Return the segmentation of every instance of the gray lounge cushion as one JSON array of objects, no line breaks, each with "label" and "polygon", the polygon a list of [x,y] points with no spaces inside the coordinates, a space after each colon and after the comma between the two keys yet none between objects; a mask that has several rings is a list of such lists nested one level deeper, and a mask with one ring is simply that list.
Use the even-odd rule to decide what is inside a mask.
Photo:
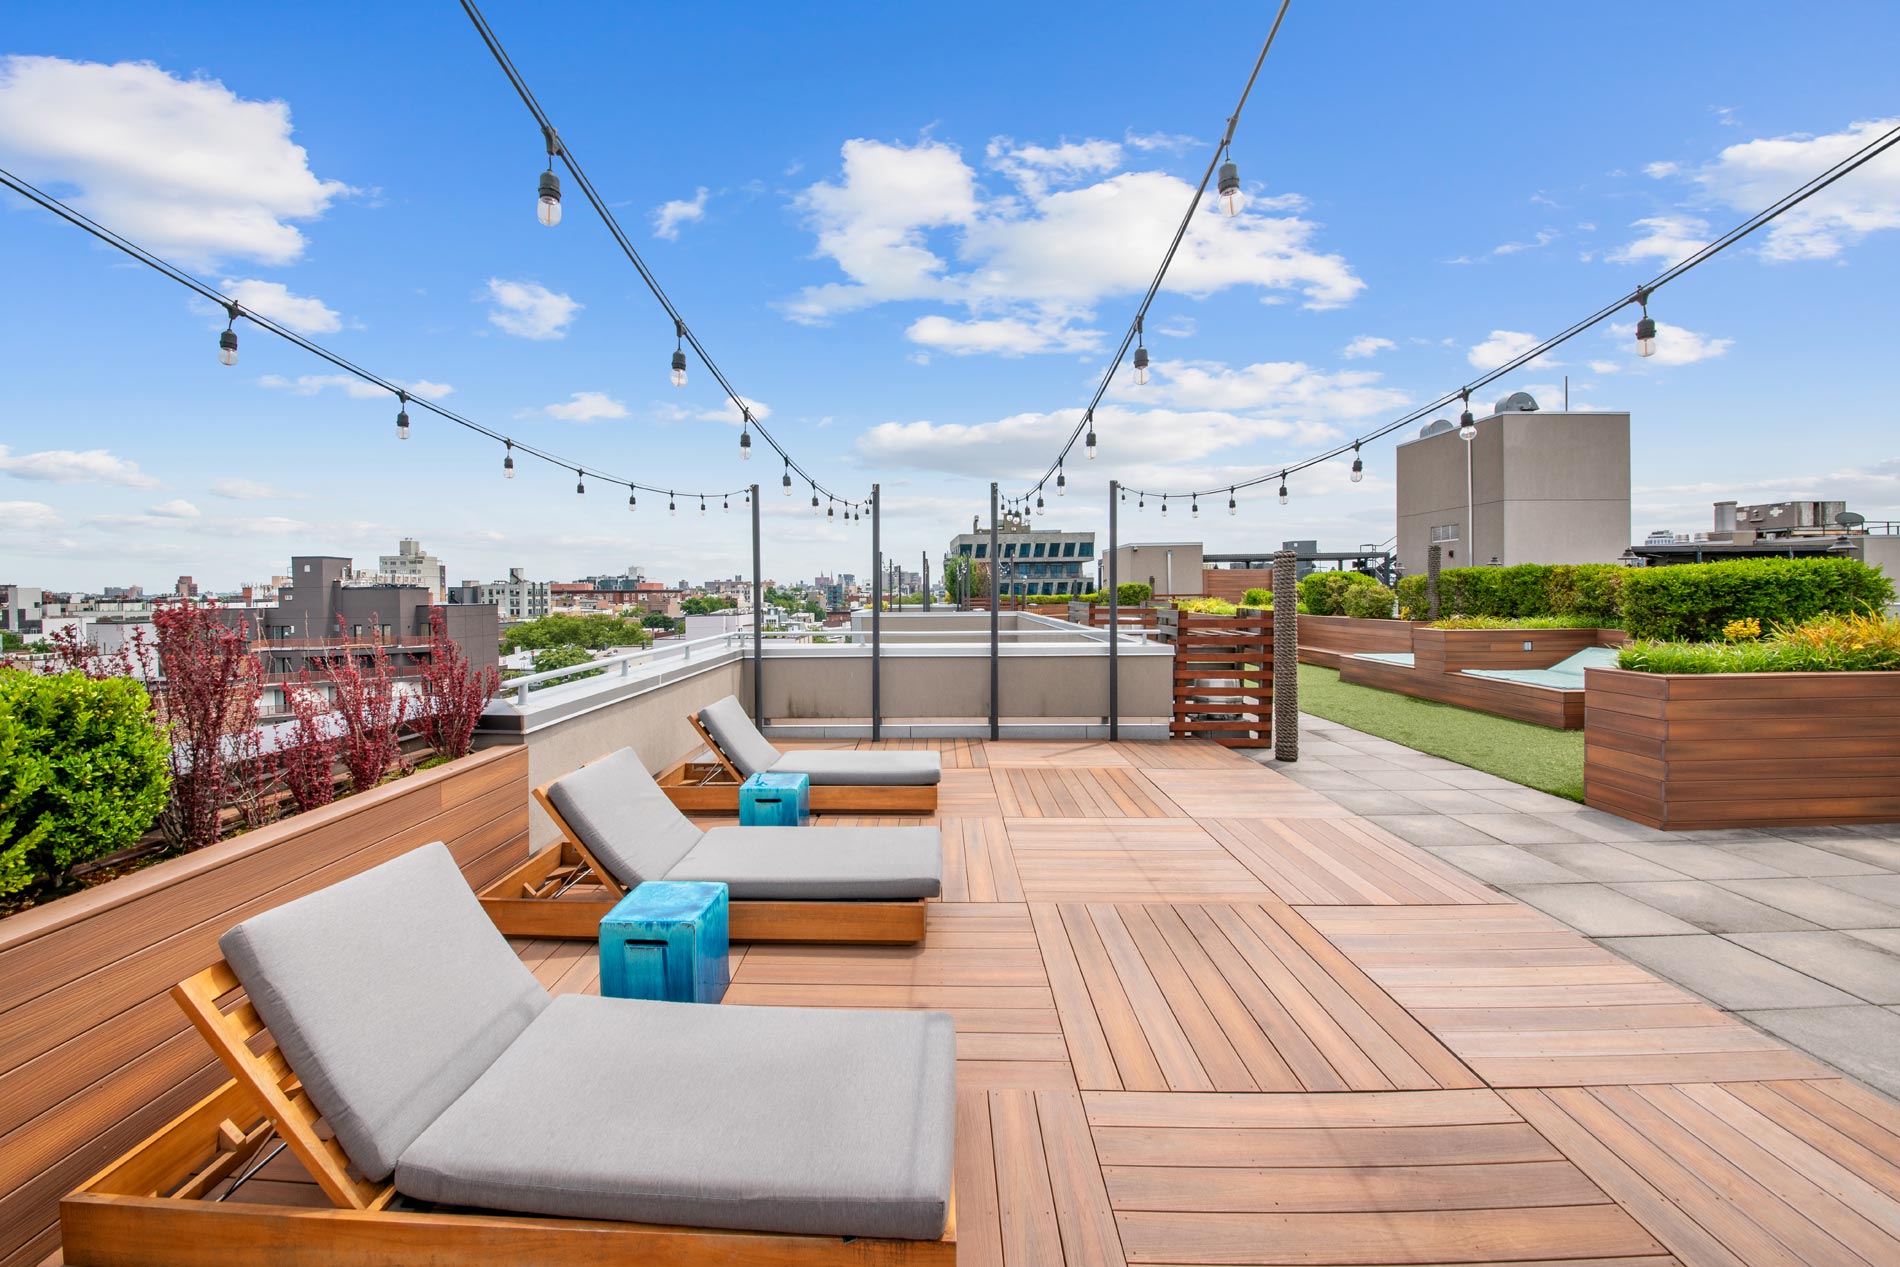
[{"label": "gray lounge cushion", "polygon": [[690,1005],[569,995],[556,1000],[477,1083],[406,1151],[396,1170],[396,1188],[410,1198],[525,1213],[806,1234],[934,1239],[943,1232],[951,1184],[955,1107],[955,1045],[952,1019],[944,1013]]},{"label": "gray lounge cushion", "polygon": [[404,1150],[487,1071],[491,1063],[549,1006],[549,996],[488,920],[446,846],[437,842],[249,919],[221,937],[220,948],[357,1170],[371,1182],[388,1178]]},{"label": "gray lounge cushion", "polygon": [[698,718],[720,748],[744,777],[773,768],[782,754],[764,738],[735,697],[728,696],[700,710]]},{"label": "gray lounge cushion", "polygon": [[632,748],[624,748],[554,782],[547,796],[582,843],[622,887],[631,888],[648,879],[660,878],[700,842],[702,834],[662,792]]},{"label": "gray lounge cushion", "polygon": [[809,827],[718,827],[707,832],[701,842],[666,874],[666,879],[726,882],[732,900],[842,901],[861,900],[910,900],[940,896],[942,851],[940,831],[933,826],[864,828],[815,826]]},{"label": "gray lounge cushion", "polygon": [[785,752],[769,769],[775,773],[805,773],[813,786],[833,785],[923,786],[939,784],[941,777],[941,757],[936,751],[868,751],[814,749]]}]

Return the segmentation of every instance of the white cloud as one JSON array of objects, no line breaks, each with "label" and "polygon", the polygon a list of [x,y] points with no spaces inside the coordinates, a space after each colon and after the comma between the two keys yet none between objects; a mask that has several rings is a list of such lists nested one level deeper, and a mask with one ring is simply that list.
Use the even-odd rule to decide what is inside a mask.
[{"label": "white cloud", "polygon": [[[1870,232],[1900,228],[1900,156],[1891,149],[1780,217],[1766,229],[1761,255],[1780,261],[1833,258]],[[1752,213],[1838,163],[1900,123],[1900,116],[1856,122],[1843,131],[1817,136],[1802,134],[1753,140],[1724,148],[1714,161],[1695,172],[1695,179],[1709,196],[1730,207]]]},{"label": "white cloud", "polygon": [[239,478],[218,478],[211,483],[210,491],[213,495],[224,499],[245,501],[258,500],[276,500],[290,496],[272,485],[262,482]]},{"label": "white cloud", "polygon": [[[857,139],[842,146],[842,176],[807,187],[796,204],[817,239],[818,253],[836,262],[846,280],[807,288],[785,305],[792,319],[819,324],[841,312],[893,301],[932,301],[965,310],[960,321],[944,316],[912,322],[912,339],[946,351],[1068,352],[1091,346],[1101,334],[1087,328],[1097,302],[1143,291],[1194,190],[1165,172],[1112,172],[1124,156],[1121,144],[1092,140],[1037,147],[1000,138],[989,147],[988,161],[1019,184],[1017,193],[992,197],[978,187],[975,172],[955,147],[928,139],[909,146]],[[1309,308],[1330,308],[1349,302],[1364,285],[1343,258],[1311,249],[1317,226],[1285,211],[1298,205],[1296,196],[1254,197],[1241,217],[1193,216],[1164,288],[1198,298],[1240,285],[1258,288],[1271,303],[1289,291],[1303,295]]]},{"label": "white cloud", "polygon": [[[738,405],[728,398],[715,408],[691,415],[698,420],[721,422],[734,426],[742,425],[743,416]],[[769,406],[762,402],[741,396],[746,409],[754,420],[763,420],[769,418],[772,412]]]},{"label": "white cloud", "polygon": [[31,501],[0,501],[0,529],[22,532],[35,532],[57,527],[61,522],[60,516],[52,507],[43,503]]},{"label": "white cloud", "polygon": [[676,241],[682,224],[697,222],[703,219],[709,196],[708,187],[697,187],[695,197],[690,200],[673,199],[661,204],[652,214],[654,237]]},{"label": "white cloud", "polygon": [[318,218],[334,199],[351,192],[344,183],[314,176],[305,149],[292,143],[290,109],[284,101],[244,101],[215,79],[179,79],[149,62],[91,63],[44,56],[0,57],[0,156],[37,183],[74,186],[67,199],[92,218],[192,267],[208,267],[220,260],[242,258],[282,265],[303,253],[305,238],[293,222]]},{"label": "white cloud", "polygon": [[1299,362],[1264,362],[1233,368],[1217,362],[1161,360],[1151,364],[1152,383],[1137,387],[1120,375],[1110,392],[1118,400],[1166,405],[1182,409],[1230,411],[1291,411],[1302,417],[1358,418],[1399,408],[1407,402],[1405,394],[1377,385],[1381,376],[1373,371],[1322,372]]},{"label": "white cloud", "polygon": [[1131,131],[1124,135],[1125,145],[1146,152],[1158,150],[1176,152],[1201,144],[1196,138],[1183,134],[1173,134],[1159,131],[1140,135]]},{"label": "white cloud", "polygon": [[1122,146],[1114,142],[1093,139],[1080,142],[1064,142],[1054,147],[1035,145],[1018,146],[1012,138],[998,136],[989,142],[986,153],[990,165],[1015,183],[1030,197],[1042,197],[1051,186],[1073,184],[1086,177],[1115,170],[1121,165]]},{"label": "white cloud", "polygon": [[1382,337],[1362,335],[1351,340],[1342,351],[1342,356],[1349,359],[1356,359],[1370,357],[1383,350],[1393,349],[1396,345],[1393,341]]},{"label": "white cloud", "polygon": [[1711,234],[1710,225],[1703,219],[1684,215],[1664,215],[1636,220],[1633,227],[1647,231],[1642,236],[1604,257],[1611,262],[1631,263],[1647,258],[1655,258],[1671,264],[1694,254],[1708,244]]},{"label": "white cloud", "polygon": [[1542,248],[1558,238],[1560,234],[1553,230],[1540,230],[1531,241],[1510,241],[1493,248],[1492,255],[1508,255]]},{"label": "white cloud", "polygon": [[1150,327],[1155,335],[1167,338],[1184,339],[1193,337],[1198,332],[1198,324],[1193,318],[1183,314],[1174,314],[1164,318],[1160,324]]},{"label": "white cloud", "polygon": [[1620,371],[1622,366],[1616,362],[1605,360],[1593,360],[1588,363],[1591,372],[1599,374],[1612,374]]},{"label": "white cloud", "polygon": [[[1733,345],[1733,339],[1711,337],[1657,320],[1656,352],[1649,358],[1639,358],[1645,366],[1682,366],[1721,356]],[[1611,325],[1611,331],[1628,357],[1637,358],[1633,324]]]},{"label": "white cloud", "polygon": [[158,481],[140,470],[136,462],[116,457],[106,449],[78,450],[50,450],[13,456],[5,445],[0,447],[0,472],[22,479],[66,484],[79,483],[105,483],[137,488],[157,487]]},{"label": "white cloud", "polygon": [[1677,174],[1680,170],[1680,164],[1670,161],[1657,161],[1645,165],[1643,170],[1646,175],[1655,179],[1660,179]]},{"label": "white cloud", "polygon": [[937,314],[918,319],[905,332],[908,339],[925,347],[955,355],[993,353],[1011,357],[1043,352],[1088,352],[1098,350],[1103,339],[1099,331],[1074,328],[1060,317],[1031,319],[1013,317],[959,321]]},{"label": "white cloud", "polygon": [[306,335],[336,332],[342,325],[340,315],[315,297],[295,295],[282,283],[252,279],[236,280],[226,279],[221,288],[240,306]]},{"label": "white cloud", "polygon": [[555,419],[574,422],[589,422],[627,417],[630,413],[624,404],[604,393],[595,391],[572,392],[568,402],[547,405],[538,412]]},{"label": "white cloud", "polygon": [[[286,390],[301,396],[312,396],[330,388],[338,388],[354,399],[390,398],[390,393],[383,387],[348,374],[329,374],[301,375],[292,378],[276,375],[261,375],[257,381],[260,386],[271,389]],[[453,385],[426,380],[396,381],[413,396],[429,400],[439,399],[453,393]]]},{"label": "white cloud", "polygon": [[568,295],[554,292],[539,283],[492,278],[487,281],[488,296],[496,306],[490,309],[488,316],[491,323],[505,332],[528,339],[544,340],[565,338],[566,329],[583,306]]},{"label": "white cloud", "polygon": [[1640,485],[1632,489],[1633,508],[1641,514],[1659,519],[1673,518],[1679,527],[1709,528],[1712,501],[1733,498],[1747,504],[1792,500],[1844,500],[1873,520],[1900,519],[1900,458],[1887,458],[1866,466],[1837,467],[1822,473],[1798,472],[1755,480],[1728,480],[1667,485]]},{"label": "white cloud", "polygon": [[183,499],[173,499],[147,509],[146,513],[152,516],[165,519],[186,520],[200,518],[201,512],[195,505]]},{"label": "white cloud", "polygon": [[[1542,342],[1535,334],[1504,330],[1493,330],[1488,338],[1468,349],[1467,361],[1478,370],[1491,370],[1506,364]],[[1541,356],[1527,365],[1555,366],[1562,363]]]}]

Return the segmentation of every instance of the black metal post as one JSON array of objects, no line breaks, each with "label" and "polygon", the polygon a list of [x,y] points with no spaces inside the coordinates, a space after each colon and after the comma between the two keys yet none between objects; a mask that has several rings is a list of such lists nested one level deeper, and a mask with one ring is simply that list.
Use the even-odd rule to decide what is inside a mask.
[{"label": "black metal post", "polygon": [[1107,572],[1109,597],[1109,628],[1108,735],[1111,742],[1119,739],[1119,677],[1118,668],[1119,626],[1118,571],[1117,567],[1119,480],[1111,480],[1109,486],[1109,530],[1108,537],[1109,559]]},{"label": "black metal post", "polygon": [[990,739],[1000,740],[999,708],[999,638],[1000,572],[998,510],[998,483],[992,482],[990,492],[991,525],[989,559],[990,587],[990,685],[989,712]]},{"label": "black metal post", "polygon": [[881,500],[878,485],[873,483],[871,497],[874,565],[873,574],[871,660],[871,737],[874,741],[881,738],[881,678],[880,609],[882,605],[883,563],[881,551]]},{"label": "black metal post", "polygon": [[923,584],[922,591],[922,606],[925,613],[930,612],[931,580],[929,573],[929,557],[926,550],[921,556],[921,563],[922,571],[920,575]]},{"label": "black metal post", "polygon": [[753,644],[753,699],[755,722],[762,728],[766,722],[762,685],[762,628],[764,616],[762,587],[760,486],[754,482],[749,489],[749,499],[751,510],[753,583],[752,596],[754,621]]}]

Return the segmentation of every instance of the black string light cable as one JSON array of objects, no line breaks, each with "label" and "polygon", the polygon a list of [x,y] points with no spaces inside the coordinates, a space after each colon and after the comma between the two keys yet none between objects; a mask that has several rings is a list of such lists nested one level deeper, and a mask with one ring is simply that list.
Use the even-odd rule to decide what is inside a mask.
[{"label": "black string light cable", "polygon": [[[662,493],[667,489],[630,480],[515,439],[410,391],[405,386],[372,371],[224,295],[209,284],[92,219],[4,168],[0,168],[0,182],[30,201],[216,305],[228,315],[227,329],[219,335],[219,361],[226,366],[236,365],[238,346],[236,321],[243,320],[294,345],[355,378],[389,392],[398,401],[397,438],[408,439],[410,408],[425,410],[449,422],[504,445],[503,477],[513,479],[516,453],[528,455],[562,469],[576,472],[578,494],[584,494],[586,476],[634,490]],[[722,498],[746,494],[746,488],[691,495]]]},{"label": "black string light cable", "polygon": [[1147,382],[1148,355],[1143,338],[1143,322],[1161,287],[1195,214],[1200,211],[1209,184],[1218,168],[1221,211],[1230,216],[1238,213],[1241,202],[1237,165],[1227,160],[1238,123],[1291,2],[1282,0],[1275,17],[1217,146],[1134,316],[1088,405],[1050,466],[1037,481],[1031,493],[1039,493],[1051,478],[1056,476],[1079,439],[1085,439],[1086,457],[1096,457],[1095,411],[1107,393],[1132,344],[1136,346],[1136,370],[1138,382]]},{"label": "black string light cable", "polygon": [[1460,419],[1469,418],[1468,402],[1472,393],[1517,370],[1636,304],[1643,310],[1635,332],[1640,356],[1652,356],[1657,338],[1655,323],[1648,315],[1648,306],[1656,291],[1759,230],[1900,142],[1900,126],[1896,126],[1633,290],[1491,370],[1428,403],[1361,436],[1274,472],[1234,483],[1193,490],[1164,493],[1133,488],[1141,508],[1147,496],[1180,498],[1229,494],[1279,481],[1278,498],[1283,505],[1289,500],[1287,477],[1349,453],[1353,457],[1353,482],[1363,477],[1361,446],[1409,426],[1456,403],[1464,412]]},{"label": "black string light cable", "polygon": [[[740,446],[742,459],[751,457],[751,436],[754,432],[785,462],[789,473],[795,472],[815,493],[837,499],[854,517],[869,501],[852,501],[816,480],[761,423],[696,336],[586,174],[473,0],[461,0],[462,7],[490,52],[540,128],[547,150],[550,174],[553,162],[558,158],[676,329],[676,350],[671,361],[674,386],[685,384],[684,346],[690,346],[738,412],[742,423]],[[559,223],[558,209],[550,220],[546,211],[550,194],[557,209],[560,198],[558,178],[550,189],[546,173],[538,186],[541,223]]]}]

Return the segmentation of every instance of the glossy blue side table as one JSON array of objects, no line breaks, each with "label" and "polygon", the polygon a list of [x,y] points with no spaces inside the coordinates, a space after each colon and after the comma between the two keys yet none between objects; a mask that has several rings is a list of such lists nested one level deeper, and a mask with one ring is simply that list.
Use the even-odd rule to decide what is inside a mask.
[{"label": "glossy blue side table", "polygon": [[810,817],[809,775],[803,774],[760,772],[749,776],[740,787],[740,821],[742,826],[806,826]]},{"label": "glossy blue side table", "polygon": [[729,983],[729,896],[724,883],[649,881],[637,886],[611,910],[598,927],[602,996],[699,1003],[719,1003]]}]

